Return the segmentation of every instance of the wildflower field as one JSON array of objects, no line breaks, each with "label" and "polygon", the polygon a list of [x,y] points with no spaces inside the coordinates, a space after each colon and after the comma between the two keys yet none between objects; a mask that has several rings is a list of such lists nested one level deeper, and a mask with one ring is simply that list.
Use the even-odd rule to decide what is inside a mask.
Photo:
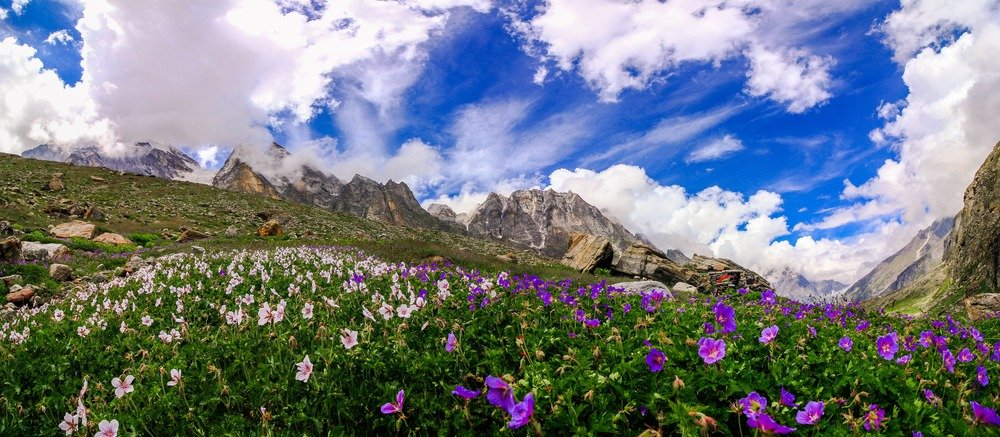
[{"label": "wildflower field", "polygon": [[952,319],[917,319],[867,312],[857,307],[813,306],[784,301],[768,290],[733,290],[727,295],[675,294],[661,289],[632,294],[610,285],[550,281],[511,272],[477,272],[448,263],[415,265],[386,263],[350,248],[304,247],[171,256],[131,274],[19,313],[0,330],[0,435],[21,435],[426,434],[512,433],[517,434],[783,434],[990,435],[1000,422],[994,410],[1000,401],[996,378],[1000,369],[1000,326],[992,319],[975,326]]}]

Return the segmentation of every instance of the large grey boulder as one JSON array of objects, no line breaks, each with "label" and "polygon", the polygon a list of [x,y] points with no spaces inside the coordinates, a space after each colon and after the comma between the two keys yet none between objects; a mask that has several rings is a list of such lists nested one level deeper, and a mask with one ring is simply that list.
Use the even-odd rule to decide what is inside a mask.
[{"label": "large grey boulder", "polygon": [[582,272],[593,272],[597,267],[606,268],[610,267],[614,255],[612,245],[608,239],[600,236],[581,234],[573,234],[570,238],[569,246],[568,250],[560,262],[563,264]]},{"label": "large grey boulder", "polygon": [[658,281],[632,281],[630,282],[624,282],[611,285],[611,287],[622,290],[623,292],[631,294],[647,293],[655,290],[666,291],[671,290],[666,285]]},{"label": "large grey boulder", "polygon": [[59,259],[70,254],[69,248],[64,245],[56,243],[42,243],[27,241],[23,241],[21,253],[24,260],[45,261],[50,261]]}]

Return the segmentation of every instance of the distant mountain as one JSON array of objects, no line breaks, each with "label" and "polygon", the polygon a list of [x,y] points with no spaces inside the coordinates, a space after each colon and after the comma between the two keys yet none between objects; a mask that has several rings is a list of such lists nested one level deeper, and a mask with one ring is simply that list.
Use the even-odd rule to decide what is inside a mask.
[{"label": "distant mountain", "polygon": [[214,186],[235,191],[245,192],[314,205],[325,209],[395,224],[437,229],[458,229],[457,225],[445,223],[431,215],[420,206],[412,192],[406,184],[392,181],[382,184],[368,178],[358,175],[346,183],[307,164],[295,164],[291,152],[274,142],[265,153],[245,148],[236,148],[230,155],[212,182]]},{"label": "distant mountain", "polygon": [[143,142],[135,144],[133,148],[120,155],[109,155],[97,146],[76,147],[68,150],[44,144],[23,152],[22,157],[36,159],[70,163],[81,166],[102,167],[127,173],[208,184],[212,178],[211,172],[201,168],[198,162],[172,146],[156,143]]},{"label": "distant mountain", "polygon": [[850,302],[858,302],[886,295],[896,291],[916,281],[933,270],[943,261],[945,250],[945,242],[954,224],[954,219],[949,217],[936,221],[928,227],[922,230],[904,247],[878,264],[873,270],[855,283],[844,293],[844,297]]},{"label": "distant mountain", "polygon": [[831,300],[833,295],[845,289],[847,285],[834,280],[810,281],[801,274],[794,271],[790,268],[786,267],[778,269],[772,269],[763,275],[771,284],[777,294],[803,303],[812,303]]}]

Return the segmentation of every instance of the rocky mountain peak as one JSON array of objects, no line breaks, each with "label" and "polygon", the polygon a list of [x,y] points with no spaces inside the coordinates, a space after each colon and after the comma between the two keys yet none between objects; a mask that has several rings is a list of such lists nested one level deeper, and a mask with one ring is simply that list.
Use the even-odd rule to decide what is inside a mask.
[{"label": "rocky mountain peak", "polygon": [[22,157],[44,160],[70,163],[81,166],[102,167],[127,173],[208,184],[213,179],[210,172],[201,168],[197,161],[188,156],[178,149],[169,145],[150,142],[138,142],[131,147],[114,154],[109,154],[103,149],[95,145],[65,148],[44,144],[23,152]]},{"label": "rocky mountain peak", "polygon": [[964,195],[964,207],[955,218],[954,227],[945,244],[945,261],[948,271],[954,282],[964,288],[967,294],[987,292],[992,293],[1000,292],[1000,143],[998,143],[979,169]]}]

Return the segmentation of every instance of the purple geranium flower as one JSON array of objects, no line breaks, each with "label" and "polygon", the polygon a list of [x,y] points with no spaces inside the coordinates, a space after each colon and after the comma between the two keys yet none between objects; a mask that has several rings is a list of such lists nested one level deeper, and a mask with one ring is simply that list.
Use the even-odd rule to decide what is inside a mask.
[{"label": "purple geranium flower", "polygon": [[594,328],[600,325],[601,323],[599,319],[587,319],[583,322],[586,328]]},{"label": "purple geranium flower", "polygon": [[761,335],[759,339],[760,343],[767,344],[774,340],[778,333],[779,329],[775,324],[771,326],[763,329]]},{"label": "purple geranium flower", "polygon": [[795,431],[795,428],[793,428],[779,424],[767,414],[762,414],[757,417],[755,427],[765,434],[787,434]]},{"label": "purple geranium flower", "polygon": [[849,336],[842,337],[839,341],[838,345],[843,349],[848,352],[851,351],[853,345],[853,341],[852,340]]},{"label": "purple geranium flower", "polygon": [[534,401],[533,392],[525,396],[522,402],[515,405],[509,412],[511,416],[511,420],[508,425],[509,428],[514,429],[520,428],[529,423],[533,415],[534,405]]},{"label": "purple geranium flower", "polygon": [[794,408],[797,406],[795,402],[795,396],[786,390],[783,385],[780,390],[779,404],[787,407]]},{"label": "purple geranium flower", "polygon": [[716,320],[716,321],[722,328],[723,333],[728,333],[736,331],[735,312],[734,308],[726,305],[720,301],[713,308]]},{"label": "purple geranium flower", "polygon": [[863,427],[868,431],[879,430],[883,424],[885,413],[877,404],[871,404],[868,411],[862,419]]},{"label": "purple geranium flower", "polygon": [[726,343],[723,339],[715,340],[707,337],[700,340],[699,356],[704,360],[705,364],[713,364],[723,359],[726,354]]},{"label": "purple geranium flower", "polygon": [[451,393],[452,394],[459,397],[467,400],[472,399],[478,396],[481,392],[472,390],[458,384]]},{"label": "purple geranium flower", "polygon": [[879,355],[886,360],[892,360],[898,351],[897,337],[896,333],[892,333],[882,336],[877,339],[876,346]]},{"label": "purple geranium flower", "polygon": [[487,399],[492,405],[503,408],[504,410],[509,411],[514,407],[515,401],[513,391],[506,382],[499,378],[489,375],[486,379],[486,385],[488,389],[486,396]]},{"label": "purple geranium flower", "polygon": [[973,361],[975,356],[968,348],[963,348],[958,355],[958,361],[964,363]]},{"label": "purple geranium flower", "polygon": [[970,401],[970,405],[972,409],[975,423],[978,424],[984,423],[996,426],[1000,426],[1000,418],[995,410],[984,406],[974,401]]},{"label": "purple geranium flower", "polygon": [[704,334],[706,335],[710,335],[714,333],[715,331],[715,326],[713,323],[709,322],[705,322],[703,325]]},{"label": "purple geranium flower", "polygon": [[899,364],[905,365],[908,364],[911,360],[912,356],[909,354],[900,357],[895,361]]},{"label": "purple geranium flower", "polygon": [[928,389],[923,389],[923,393],[927,401],[932,405],[937,405],[941,402],[940,398],[937,397],[932,390]]},{"label": "purple geranium flower", "polygon": [[401,390],[397,393],[395,402],[385,403],[381,408],[381,412],[386,415],[391,414],[401,413],[403,408],[404,398],[404,390]]},{"label": "purple geranium flower", "polygon": [[[744,413],[748,418],[755,419],[762,413],[765,411],[768,402],[766,398],[754,391],[750,393],[744,398],[740,399],[738,402],[742,408]],[[756,424],[751,424],[750,427],[755,428]]]},{"label": "purple geranium flower", "polygon": [[665,355],[661,351],[656,348],[652,348],[646,356],[645,361],[649,368],[652,373],[660,372],[663,368],[664,363],[666,359]]},{"label": "purple geranium flower", "polygon": [[820,401],[812,401],[807,403],[804,409],[796,413],[796,419],[797,423],[805,425],[816,425],[824,413],[824,403]]},{"label": "purple geranium flower", "polygon": [[761,298],[761,302],[768,305],[772,305],[776,303],[776,295],[774,291],[770,289],[768,289],[762,292]]},{"label": "purple geranium flower", "polygon": [[453,333],[449,333],[449,334],[446,341],[445,348],[448,353],[453,352],[457,344],[457,339]]},{"label": "purple geranium flower", "polygon": [[954,356],[950,349],[945,348],[941,353],[944,364],[949,373],[954,373],[954,368],[956,361]]},{"label": "purple geranium flower", "polygon": [[989,384],[989,379],[986,368],[982,366],[977,366],[977,374],[976,378],[980,385],[984,387]]}]

